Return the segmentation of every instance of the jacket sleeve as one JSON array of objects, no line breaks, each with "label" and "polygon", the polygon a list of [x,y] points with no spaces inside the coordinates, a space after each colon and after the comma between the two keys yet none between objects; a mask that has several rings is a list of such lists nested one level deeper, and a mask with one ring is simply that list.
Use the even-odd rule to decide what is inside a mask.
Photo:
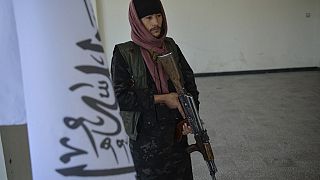
[{"label": "jacket sleeve", "polygon": [[134,86],[134,81],[131,74],[129,72],[129,67],[120,52],[119,47],[115,46],[112,59],[111,66],[111,76],[116,98],[117,98],[121,111],[147,111],[154,107],[154,101],[153,92],[148,89],[139,89]]},{"label": "jacket sleeve", "polygon": [[199,98],[199,91],[198,91],[196,83],[195,84],[195,79],[193,71],[186,60],[180,49],[177,44],[177,46],[178,54],[181,67],[181,74],[182,72],[184,82],[184,86],[187,92],[191,94],[193,97],[197,108],[199,111],[199,103],[200,105]]}]

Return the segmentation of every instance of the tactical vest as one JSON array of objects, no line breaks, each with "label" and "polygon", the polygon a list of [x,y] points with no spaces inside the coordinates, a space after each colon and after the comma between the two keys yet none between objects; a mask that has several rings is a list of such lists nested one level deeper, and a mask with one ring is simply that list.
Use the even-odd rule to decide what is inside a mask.
[{"label": "tactical vest", "polygon": [[[124,43],[116,45],[119,49],[121,54],[128,65],[128,71],[131,75],[131,76],[134,81],[134,87],[140,89],[144,89],[148,88],[147,81],[147,68],[144,62],[143,57],[140,50],[140,47],[131,41]],[[140,118],[141,112],[137,111],[120,111],[124,123],[125,129],[130,139],[136,140],[137,136],[137,125]],[[168,37],[166,37],[164,41],[167,48],[169,52],[173,52],[173,55],[177,65],[179,66],[179,57],[177,47],[173,39]]]}]

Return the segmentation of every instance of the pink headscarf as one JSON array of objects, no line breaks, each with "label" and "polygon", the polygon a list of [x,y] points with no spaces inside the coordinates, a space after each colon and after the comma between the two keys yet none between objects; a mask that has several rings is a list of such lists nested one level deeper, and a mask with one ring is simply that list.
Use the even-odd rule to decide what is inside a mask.
[{"label": "pink headscarf", "polygon": [[145,27],[139,18],[135,9],[133,1],[131,0],[129,7],[129,20],[131,27],[131,37],[134,43],[140,46],[141,53],[149,71],[157,87],[158,93],[168,93],[168,85],[167,83],[168,77],[165,73],[161,65],[153,60],[149,52],[155,53],[160,55],[167,52],[164,41],[167,33],[167,24],[165,14],[162,6],[161,11],[163,18],[161,37],[157,38],[152,35]]}]

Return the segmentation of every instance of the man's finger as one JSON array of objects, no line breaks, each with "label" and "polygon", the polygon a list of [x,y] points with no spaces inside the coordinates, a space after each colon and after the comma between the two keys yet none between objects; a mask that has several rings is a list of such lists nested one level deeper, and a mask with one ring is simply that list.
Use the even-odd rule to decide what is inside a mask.
[{"label": "man's finger", "polygon": [[187,128],[189,132],[189,133],[193,133],[191,126],[187,126]]},{"label": "man's finger", "polygon": [[183,135],[187,135],[188,134],[188,130],[186,124],[184,124],[183,127]]}]

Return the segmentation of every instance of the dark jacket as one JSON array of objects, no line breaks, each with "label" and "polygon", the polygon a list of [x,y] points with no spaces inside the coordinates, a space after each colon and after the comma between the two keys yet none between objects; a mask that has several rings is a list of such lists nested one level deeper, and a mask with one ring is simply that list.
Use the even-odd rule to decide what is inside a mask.
[{"label": "dark jacket", "polygon": [[[147,76],[147,86],[143,88],[137,87],[134,85],[138,83],[139,78],[134,80],[132,76],[132,71],[120,51],[119,48],[122,45],[116,45],[114,49],[111,67],[111,74],[116,97],[119,103],[120,109],[122,111],[126,111],[139,112],[142,114],[139,118],[139,122],[142,119],[147,119],[150,121],[150,125],[154,125],[154,122],[165,121],[168,119],[181,119],[180,113],[176,109],[172,110],[161,104],[155,105],[154,102],[154,95],[157,94],[156,87],[148,70],[142,59],[140,51],[135,52],[136,59],[140,59],[145,67],[145,71],[147,71],[143,73]],[[179,47],[174,43],[175,49],[178,59],[177,61],[183,76],[185,90],[193,96],[197,107],[199,107],[198,95],[199,93],[196,86],[194,77],[193,72],[182,53]],[[131,139],[135,139],[137,134],[133,136],[133,129],[129,130],[126,126],[127,133]],[[169,92],[175,92],[175,89],[170,79],[168,85]],[[139,49],[139,46],[130,41],[125,43],[127,45],[129,44],[135,48]],[[170,38],[166,38],[166,42],[167,41],[171,40],[172,43],[174,41]],[[125,126],[129,122],[124,122]],[[139,133],[139,127],[136,132]]]}]

